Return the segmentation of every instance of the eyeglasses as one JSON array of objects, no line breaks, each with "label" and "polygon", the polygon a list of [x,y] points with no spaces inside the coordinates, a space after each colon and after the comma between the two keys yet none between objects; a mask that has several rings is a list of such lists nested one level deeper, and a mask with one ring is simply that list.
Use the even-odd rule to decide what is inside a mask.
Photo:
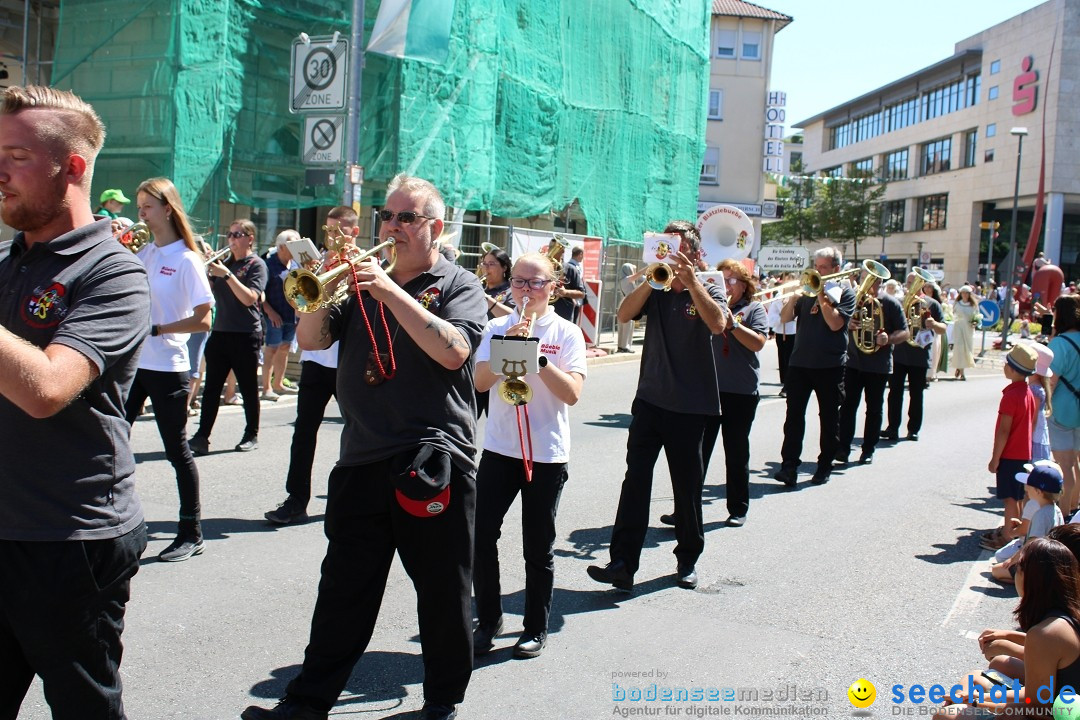
[{"label": "eyeglasses", "polygon": [[509,280],[513,288],[520,289],[525,288],[527,286],[534,290],[542,290],[545,286],[553,281],[549,279],[543,279],[539,278],[529,279],[513,277]]},{"label": "eyeglasses", "polygon": [[490,262],[484,262],[480,263],[481,266],[487,268],[496,267],[500,267],[502,264],[496,261]]},{"label": "eyeglasses", "polygon": [[740,281],[739,278],[732,276],[725,279],[727,285],[732,286],[736,285]]},{"label": "eyeglasses", "polygon": [[251,234],[245,231],[231,231],[227,233],[227,237],[234,238],[249,237]]},{"label": "eyeglasses", "polygon": [[396,213],[390,210],[382,209],[378,213],[379,218],[384,222],[390,222],[396,217],[399,222],[406,225],[412,224],[417,218],[430,219],[436,219],[431,216],[422,215],[412,211],[401,211]]}]

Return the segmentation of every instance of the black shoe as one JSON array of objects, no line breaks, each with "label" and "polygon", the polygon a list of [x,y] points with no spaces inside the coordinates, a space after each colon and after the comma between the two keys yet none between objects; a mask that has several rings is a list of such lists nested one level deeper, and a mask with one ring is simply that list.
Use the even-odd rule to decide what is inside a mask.
[{"label": "black shoe", "polygon": [[633,576],[628,570],[624,562],[620,560],[615,560],[602,567],[593,565],[588,566],[587,571],[590,577],[598,582],[612,585],[620,590],[630,591],[633,586]]},{"label": "black shoe", "polygon": [[285,697],[272,709],[266,709],[255,706],[250,706],[241,713],[241,720],[328,720],[328,713],[319,711],[299,701]]},{"label": "black shoe", "polygon": [[515,657],[522,658],[533,658],[539,656],[546,645],[547,633],[543,632],[535,635],[525,633],[519,640],[514,647],[513,653]]},{"label": "black shoe", "polygon": [[815,485],[821,485],[825,484],[829,481],[830,477],[830,472],[826,471],[822,472],[819,471],[814,474],[811,479],[811,483]]},{"label": "black shoe", "polygon": [[797,483],[797,472],[785,469],[782,469],[774,475],[774,479],[782,483],[789,488],[795,488]]},{"label": "black shoe", "polygon": [[189,448],[194,456],[204,456],[209,454],[209,442],[207,437],[195,435],[188,439]]},{"label": "black shoe", "polygon": [[898,434],[896,430],[886,429],[879,436],[881,440],[890,441],[894,442],[898,440]]},{"label": "black shoe", "polygon": [[909,432],[907,435],[906,439],[910,441],[917,441],[919,440],[919,436],[917,432]]},{"label": "black shoe", "polygon": [[235,446],[235,451],[240,452],[249,452],[258,449],[258,443],[257,436],[245,436],[238,445]]},{"label": "black shoe", "polygon": [[498,636],[502,632],[504,623],[501,616],[494,625],[479,623],[473,633],[473,652],[474,656],[482,655],[491,651],[494,646],[494,638]]},{"label": "black shoe", "polygon": [[159,561],[164,562],[178,562],[186,560],[195,555],[201,554],[204,550],[204,542],[201,536],[188,537],[182,536],[178,536],[158,557]]},{"label": "black shoe", "polygon": [[839,465],[847,465],[850,461],[850,453],[838,450],[834,458],[835,463]]},{"label": "black shoe", "polygon": [[306,511],[306,506],[295,500],[290,496],[274,510],[264,513],[264,517],[272,524],[277,525],[285,525],[296,523],[306,522],[308,518]]},{"label": "black shoe", "polygon": [[669,526],[674,526],[676,523],[674,513],[668,514],[662,514],[659,519],[662,524]]},{"label": "black shoe", "polygon": [[874,459],[874,455],[872,451],[870,452],[863,451],[860,456],[859,464],[864,465],[868,465],[872,464]]},{"label": "black shoe", "polygon": [[688,589],[695,589],[698,584],[698,576],[693,565],[688,567],[679,567],[677,570],[677,579],[676,583],[678,587]]},{"label": "black shoe", "polygon": [[418,720],[454,720],[458,715],[455,705],[428,703],[426,701],[418,716]]},{"label": "black shoe", "polygon": [[726,525],[730,527],[741,527],[745,524],[746,516],[732,515],[726,519]]}]

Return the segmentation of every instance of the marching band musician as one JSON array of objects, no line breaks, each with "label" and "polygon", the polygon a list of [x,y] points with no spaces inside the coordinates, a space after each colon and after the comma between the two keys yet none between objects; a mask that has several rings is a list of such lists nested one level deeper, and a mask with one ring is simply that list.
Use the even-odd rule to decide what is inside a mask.
[{"label": "marching band musician", "polygon": [[396,261],[388,274],[373,257],[357,264],[349,282],[357,292],[342,303],[301,314],[298,330],[299,345],[306,350],[324,349],[339,341],[338,398],[344,422],[340,458],[329,479],[324,528],[328,543],[310,637],[301,671],[288,685],[285,698],[272,711],[251,706],[242,713],[243,720],[325,720],[372,635],[395,550],[416,589],[420,632],[425,666],[423,720],[450,720],[463,698],[472,671],[471,586],[475,498],[475,418],[472,352],[480,341],[485,319],[484,294],[474,274],[448,262],[437,248],[446,206],[439,191],[428,181],[402,174],[391,180],[381,217],[380,241],[395,240]]},{"label": "marching band musician", "polygon": [[892,368],[893,348],[908,339],[907,323],[900,302],[887,292],[880,292],[881,278],[876,278],[867,288],[867,298],[877,298],[881,305],[883,324],[874,335],[876,350],[868,355],[857,348],[853,333],[859,331],[859,306],[849,323],[848,351],[844,379],[844,401],[841,408],[839,426],[839,443],[835,459],[838,464],[848,464],[861,396],[865,394],[866,410],[859,464],[871,464],[881,431],[885,388]]},{"label": "marching band musician", "polygon": [[627,465],[610,545],[610,562],[605,566],[588,566],[588,574],[595,580],[627,591],[632,588],[647,530],[653,469],[661,449],[665,449],[673,488],[678,586],[691,589],[697,586],[696,562],[704,548],[701,500],[704,475],[703,446],[708,426],[721,413],[711,342],[712,337],[727,330],[726,298],[720,285],[703,285],[695,273],[700,251],[700,234],[690,221],[671,221],[663,232],[678,235],[682,239],[671,268],[675,275],[669,293],[643,283],[621,302],[617,320],[625,322],[648,314],[639,379],[627,444]]},{"label": "marching band musician", "polygon": [[480,265],[485,292],[487,299],[488,319],[509,315],[514,310],[506,301],[511,297],[510,286],[511,263],[508,254],[499,247],[488,252],[482,257]]},{"label": "marching band musician", "polygon": [[[797,318],[795,340],[785,382],[787,401],[781,468],[774,477],[791,489],[796,486],[805,429],[806,409],[812,391],[818,400],[820,424],[820,447],[817,466],[810,482],[822,485],[829,480],[832,462],[837,452],[839,408],[844,399],[844,366],[847,347],[847,325],[854,311],[855,293],[850,287],[834,285],[822,280],[816,296],[810,297],[797,292],[787,299],[781,311],[781,321],[785,323]],[[814,269],[822,277],[839,272],[842,263],[841,252],[828,246],[814,254]]]},{"label": "marching band musician", "polygon": [[[536,658],[545,647],[553,592],[555,519],[563,486],[567,480],[570,445],[569,407],[579,400],[587,370],[584,338],[581,329],[556,314],[548,303],[559,275],[548,257],[533,253],[517,258],[510,281],[514,302],[520,313],[489,321],[476,354],[476,389],[488,392],[501,380],[490,364],[492,335],[539,337],[541,357],[539,374],[525,376],[534,394],[523,410],[496,399],[489,408],[482,455],[477,475],[476,546],[473,580],[478,620],[473,639],[473,652],[478,655],[489,652],[503,627],[503,620],[497,544],[505,514],[520,491],[522,507],[522,537],[526,576],[525,587],[524,633],[513,649],[515,657]],[[525,436],[520,435],[521,417],[526,411]]]},{"label": "marching band musician", "polygon": [[[880,435],[882,440],[896,441],[902,419],[904,387],[906,378],[910,395],[907,428],[907,440],[917,441],[923,418],[923,395],[927,385],[927,370],[930,366],[931,344],[924,346],[905,341],[894,349],[893,370],[889,378],[888,413],[887,427]],[[927,329],[937,335],[944,334],[947,330],[941,305],[929,295],[930,289],[925,283],[918,292],[923,293],[919,300],[923,306],[919,327],[909,327],[909,332],[912,337]],[[912,273],[908,278],[909,287],[914,278]]]},{"label": "marching band musician", "polygon": [[140,221],[145,222],[154,239],[139,251],[138,257],[147,268],[151,292],[151,336],[145,341],[134,382],[126,403],[126,417],[132,428],[148,396],[153,405],[155,420],[164,445],[165,453],[176,474],[180,505],[177,537],[158,557],[165,562],[183,561],[202,552],[204,547],[200,519],[199,474],[186,438],[187,406],[191,366],[187,348],[189,333],[207,331],[210,327],[214,299],[205,270],[205,265],[177,190],[171,180],[161,177],[146,180],[137,188],[136,197]]}]

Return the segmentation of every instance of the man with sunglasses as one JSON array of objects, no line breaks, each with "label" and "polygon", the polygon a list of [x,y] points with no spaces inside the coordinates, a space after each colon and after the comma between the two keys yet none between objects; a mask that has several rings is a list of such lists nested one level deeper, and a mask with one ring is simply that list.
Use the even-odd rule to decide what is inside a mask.
[{"label": "man with sunglasses", "polygon": [[706,433],[720,415],[719,393],[712,349],[712,337],[725,331],[728,324],[724,287],[713,284],[703,285],[695,273],[700,251],[700,235],[692,222],[671,221],[663,232],[678,235],[682,243],[671,264],[674,275],[670,293],[653,289],[647,282],[636,288],[619,304],[618,319],[622,323],[648,315],[638,384],[627,444],[627,467],[609,549],[611,561],[605,566],[588,566],[588,573],[594,580],[625,590],[631,590],[648,526],[653,470],[662,448],[667,456],[673,492],[678,586],[691,589],[697,586],[696,562],[704,547],[701,500],[705,468],[703,450]]},{"label": "man with sunglasses", "polygon": [[300,316],[296,335],[303,350],[321,350],[339,341],[339,366],[357,370],[338,374],[337,395],[344,422],[340,458],[329,479],[324,529],[329,541],[308,645],[300,674],[287,685],[285,698],[272,711],[251,706],[242,715],[243,720],[325,720],[371,637],[395,550],[416,588],[425,670],[423,720],[450,720],[463,698],[472,671],[471,586],[475,508],[476,436],[472,354],[480,341],[486,318],[486,301],[474,274],[447,261],[438,250],[446,206],[438,190],[428,181],[401,174],[389,184],[378,240],[395,240],[396,261],[388,274],[374,257],[359,264],[346,280],[356,291],[343,304]]}]

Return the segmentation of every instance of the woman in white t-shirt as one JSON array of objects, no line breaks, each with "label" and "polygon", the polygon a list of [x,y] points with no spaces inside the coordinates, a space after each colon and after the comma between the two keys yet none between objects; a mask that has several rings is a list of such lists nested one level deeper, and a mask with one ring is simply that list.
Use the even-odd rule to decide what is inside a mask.
[{"label": "woman in white t-shirt", "polygon": [[[581,329],[556,314],[549,303],[558,275],[549,258],[535,253],[519,257],[511,271],[511,291],[516,309],[511,315],[489,320],[476,353],[475,386],[480,392],[494,388],[488,411],[489,415],[477,477],[475,556],[473,579],[478,621],[474,636],[474,654],[488,653],[503,627],[497,544],[504,516],[520,491],[522,498],[522,535],[526,574],[524,632],[514,648],[515,657],[537,657],[545,647],[553,591],[555,519],[562,488],[567,479],[570,445],[569,406],[578,402],[586,373],[585,344]],[[498,398],[497,384],[505,378],[494,373],[490,364],[492,335],[539,337],[540,372],[524,376],[534,395],[526,406],[512,406]]]},{"label": "woman in white t-shirt", "polygon": [[180,561],[202,552],[203,542],[200,523],[199,476],[187,439],[186,430],[190,366],[187,345],[190,333],[208,331],[214,302],[202,256],[198,249],[175,185],[168,178],[153,178],[142,182],[136,193],[140,221],[146,223],[155,240],[139,251],[138,256],[146,267],[151,293],[151,333],[143,345],[136,374],[126,405],[127,420],[133,425],[145,400],[149,397],[167,457],[176,472],[180,503],[178,537],[158,556],[161,561]]}]

